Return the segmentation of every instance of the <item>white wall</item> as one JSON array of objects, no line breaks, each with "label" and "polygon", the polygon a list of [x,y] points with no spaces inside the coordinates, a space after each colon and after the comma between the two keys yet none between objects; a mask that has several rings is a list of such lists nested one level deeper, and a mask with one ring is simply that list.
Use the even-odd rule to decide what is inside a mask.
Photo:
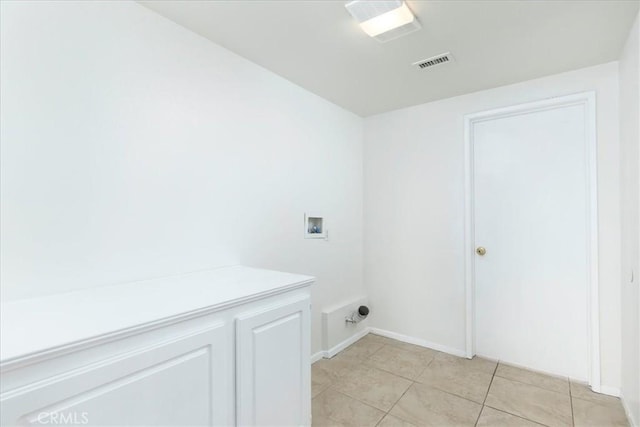
[{"label": "white wall", "polygon": [[[1,41],[1,133],[2,299],[16,299],[238,263],[247,265],[315,275],[318,279],[314,292],[313,351],[320,350],[319,309],[362,293],[362,119],[221,48],[133,2],[2,2]],[[308,210],[325,214],[331,241],[303,240],[303,214]]]},{"label": "white wall", "polygon": [[618,100],[618,64],[614,62],[553,76],[425,104],[372,117],[365,119],[364,169],[365,173],[365,233],[365,283],[369,290],[373,326],[417,338],[461,352],[465,345],[465,302],[463,240],[464,236],[464,173],[463,118],[465,114],[588,90],[597,90],[598,164],[600,264],[600,322],[602,383],[606,390],[615,392],[620,385],[620,263]]},{"label": "white wall", "polygon": [[640,166],[640,15],[638,15],[621,56],[619,64],[620,110],[621,170],[622,249],[621,254],[622,269],[621,279],[622,353],[621,378],[621,391],[623,400],[635,425],[640,427],[640,294],[639,290],[640,272],[640,175],[638,170]]},{"label": "white wall", "polygon": [[[364,293],[362,278],[362,120],[136,4],[127,2],[1,2],[1,177],[1,275],[3,299],[17,299],[237,263],[316,275],[319,280],[314,290],[313,351],[320,350],[319,313],[322,308]],[[463,156],[462,117],[467,113],[590,89],[598,91],[602,385],[620,387],[620,268],[618,106],[617,64],[612,63],[382,114],[365,120],[365,277],[371,297],[373,326],[412,336],[453,349],[464,350],[463,218]],[[637,64],[637,22],[620,65],[624,155],[638,152],[629,119],[637,106],[627,88]],[[304,211],[321,211],[329,220],[330,241],[302,240],[302,219]],[[623,331],[626,342],[637,327],[636,287],[627,284],[628,267],[623,267]],[[637,239],[623,241],[624,263],[638,262]],[[624,227],[638,227],[632,209],[626,201]],[[624,343],[623,374],[637,368],[627,350]],[[627,401],[638,402],[631,381],[621,385]],[[625,194],[637,186],[637,165],[622,166],[636,173],[634,182],[623,179]]]}]

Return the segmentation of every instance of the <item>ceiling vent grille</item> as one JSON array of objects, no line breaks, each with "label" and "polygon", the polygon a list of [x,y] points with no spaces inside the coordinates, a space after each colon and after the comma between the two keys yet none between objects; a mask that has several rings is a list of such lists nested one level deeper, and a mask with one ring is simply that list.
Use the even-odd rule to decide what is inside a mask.
[{"label": "ceiling vent grille", "polygon": [[449,52],[441,54],[413,63],[413,65],[420,69],[424,69],[433,67],[439,65],[455,61],[454,60],[453,56]]}]

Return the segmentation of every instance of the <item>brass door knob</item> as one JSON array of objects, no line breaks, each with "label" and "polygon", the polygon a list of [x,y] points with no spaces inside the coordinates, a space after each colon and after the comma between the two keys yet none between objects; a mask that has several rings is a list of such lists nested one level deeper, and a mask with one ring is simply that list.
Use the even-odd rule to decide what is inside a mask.
[{"label": "brass door knob", "polygon": [[485,248],[481,246],[476,249],[476,253],[481,256],[484,256],[486,254],[486,250]]}]

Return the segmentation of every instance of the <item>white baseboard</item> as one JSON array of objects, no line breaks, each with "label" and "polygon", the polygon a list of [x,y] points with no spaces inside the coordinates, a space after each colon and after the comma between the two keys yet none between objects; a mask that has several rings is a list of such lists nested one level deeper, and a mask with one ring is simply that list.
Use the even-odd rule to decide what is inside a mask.
[{"label": "white baseboard", "polygon": [[349,338],[341,342],[335,346],[325,352],[325,358],[331,358],[344,349],[357,341],[366,335],[370,332],[370,328],[365,328],[360,331]]},{"label": "white baseboard", "polygon": [[367,327],[328,350],[324,350],[316,353],[311,356],[311,364],[323,358],[331,358],[369,333],[372,333],[399,341],[427,348],[461,357],[466,357],[465,351],[430,342],[425,340],[397,333],[377,328]]},{"label": "white baseboard", "polygon": [[620,390],[619,388],[602,385],[600,387],[599,393],[615,397],[620,397],[621,395]]},{"label": "white baseboard", "polygon": [[466,357],[466,351],[457,349],[431,342],[421,339],[385,330],[377,328],[370,327],[369,332],[382,336],[404,342],[446,353],[460,357]]},{"label": "white baseboard", "polygon": [[640,420],[635,420],[632,413],[631,409],[627,404],[623,394],[621,393],[620,392],[620,397],[622,405],[625,411],[627,418],[628,421],[631,427],[640,427],[639,423],[640,421]]},{"label": "white baseboard", "polygon": [[328,350],[323,350],[316,353],[311,356],[311,364],[323,358],[331,358],[341,351],[357,341],[369,333],[369,327],[363,329],[357,333]]}]

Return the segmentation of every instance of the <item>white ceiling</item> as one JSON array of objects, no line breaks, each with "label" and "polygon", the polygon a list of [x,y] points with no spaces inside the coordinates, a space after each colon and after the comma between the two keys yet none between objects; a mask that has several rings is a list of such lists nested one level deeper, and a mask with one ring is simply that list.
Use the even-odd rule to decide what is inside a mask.
[{"label": "white ceiling", "polygon": [[[417,104],[606,62],[617,59],[640,5],[640,0],[618,1],[571,0],[423,1],[408,1],[423,26],[422,30],[399,39],[382,44],[366,36],[347,12],[342,1],[261,1],[257,0],[231,1],[160,1],[140,1],[140,3],[224,47],[361,116],[367,116]],[[419,71],[410,65],[414,62],[447,51],[452,53],[457,62]]]}]

